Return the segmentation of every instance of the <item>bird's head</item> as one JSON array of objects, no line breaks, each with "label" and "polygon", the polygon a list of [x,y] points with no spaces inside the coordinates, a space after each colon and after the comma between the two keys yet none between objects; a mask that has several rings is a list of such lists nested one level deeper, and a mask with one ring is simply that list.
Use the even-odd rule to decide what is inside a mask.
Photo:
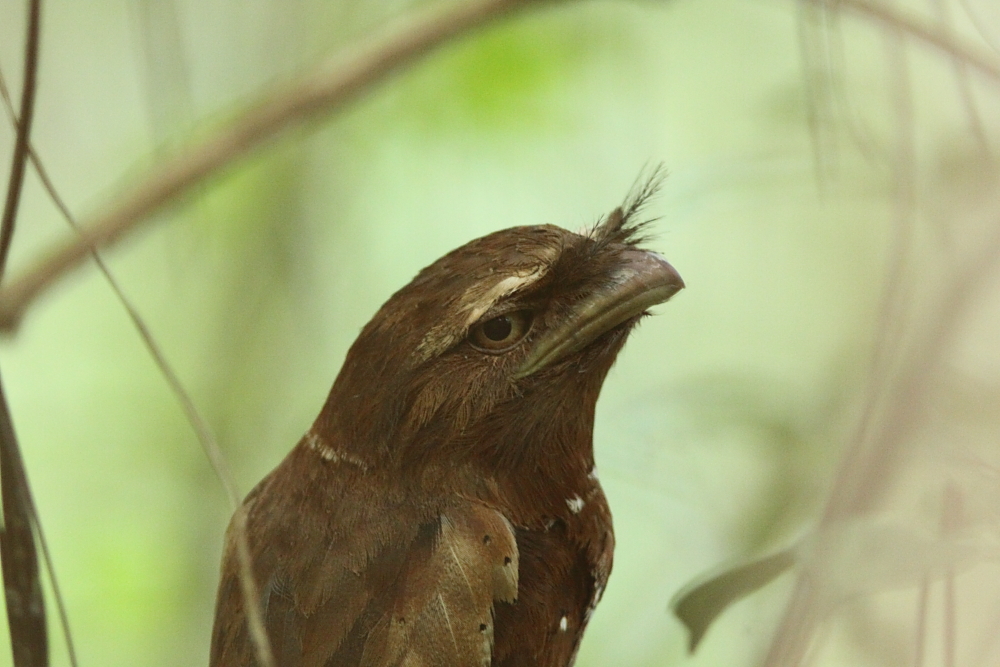
[{"label": "bird's head", "polygon": [[679,274],[658,254],[640,248],[642,222],[636,218],[657,185],[651,181],[584,235],[547,225],[514,227],[469,242],[428,266],[384,304],[353,343],[313,432],[372,465],[415,465],[431,461],[465,462],[475,460],[494,469],[516,465],[536,455],[538,447],[569,457],[582,447],[590,458],[594,408],[601,384],[631,329],[652,305],[664,302],[684,286]]}]

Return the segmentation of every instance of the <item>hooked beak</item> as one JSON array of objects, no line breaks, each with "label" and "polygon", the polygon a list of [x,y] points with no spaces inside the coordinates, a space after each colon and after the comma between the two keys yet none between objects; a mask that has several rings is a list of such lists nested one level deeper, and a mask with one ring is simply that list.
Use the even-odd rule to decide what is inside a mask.
[{"label": "hooked beak", "polygon": [[660,255],[651,251],[629,248],[621,251],[622,261],[610,285],[595,292],[579,304],[565,321],[538,339],[528,357],[514,375],[515,379],[526,377],[584,348],[600,336],[626,321],[645,312],[649,307],[665,302],[684,287],[684,282],[674,268]]}]

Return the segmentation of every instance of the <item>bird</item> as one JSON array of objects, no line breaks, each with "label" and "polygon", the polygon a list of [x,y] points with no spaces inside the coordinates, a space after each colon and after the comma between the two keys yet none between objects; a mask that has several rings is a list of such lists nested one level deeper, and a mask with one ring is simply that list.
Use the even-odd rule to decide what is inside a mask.
[{"label": "bird", "polygon": [[[665,302],[685,286],[677,271],[659,254],[643,247],[648,222],[640,214],[660,185],[660,177],[637,182],[622,205],[579,234],[553,225],[516,226],[478,238],[439,258],[388,299],[352,344],[317,419],[288,456],[249,493],[244,501],[245,531],[261,614],[276,667],[519,667],[562,667],[573,664],[585,629],[606,587],[612,566],[614,541],[611,513],[594,464],[593,435],[596,402],[605,378],[631,331],[652,306]],[[227,531],[210,648],[210,667],[246,667],[259,664],[247,621],[233,521]]]}]

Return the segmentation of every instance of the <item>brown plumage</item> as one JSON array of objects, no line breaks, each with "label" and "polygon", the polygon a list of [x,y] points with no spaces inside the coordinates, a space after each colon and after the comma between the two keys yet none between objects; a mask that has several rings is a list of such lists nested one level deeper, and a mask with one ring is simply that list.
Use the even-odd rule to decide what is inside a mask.
[{"label": "brown plumage", "polygon": [[[572,664],[585,627],[608,581],[614,544],[611,516],[593,466],[592,435],[595,406],[603,380],[632,328],[649,306],[665,301],[684,285],[662,257],[639,248],[637,213],[656,187],[651,180],[585,236],[551,226],[514,227],[477,239],[440,258],[387,301],[357,338],[314,426],[281,464],[246,497],[247,531],[266,629],[279,667],[498,666],[560,667]],[[229,534],[222,570],[211,650],[211,667],[240,667],[257,664],[246,624],[233,542]]]}]

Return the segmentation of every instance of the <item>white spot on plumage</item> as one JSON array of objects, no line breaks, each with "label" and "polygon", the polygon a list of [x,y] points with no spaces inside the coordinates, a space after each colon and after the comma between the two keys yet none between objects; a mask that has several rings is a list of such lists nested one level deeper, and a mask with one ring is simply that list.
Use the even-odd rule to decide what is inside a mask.
[{"label": "white spot on plumage", "polygon": [[595,481],[599,481],[598,472],[596,465],[595,465],[588,474],[588,479]]},{"label": "white spot on plumage", "polygon": [[585,613],[584,618],[584,624],[588,623],[597,605],[601,600],[604,590],[604,585],[598,580],[597,580],[591,603]]},{"label": "white spot on plumage", "polygon": [[580,496],[576,495],[572,498],[566,499],[566,503],[568,507],[573,514],[577,514],[581,511],[585,504],[585,502]]},{"label": "white spot on plumage", "polygon": [[564,632],[567,631],[568,625],[568,620],[566,616],[565,615],[561,617],[559,624],[559,629]]}]

